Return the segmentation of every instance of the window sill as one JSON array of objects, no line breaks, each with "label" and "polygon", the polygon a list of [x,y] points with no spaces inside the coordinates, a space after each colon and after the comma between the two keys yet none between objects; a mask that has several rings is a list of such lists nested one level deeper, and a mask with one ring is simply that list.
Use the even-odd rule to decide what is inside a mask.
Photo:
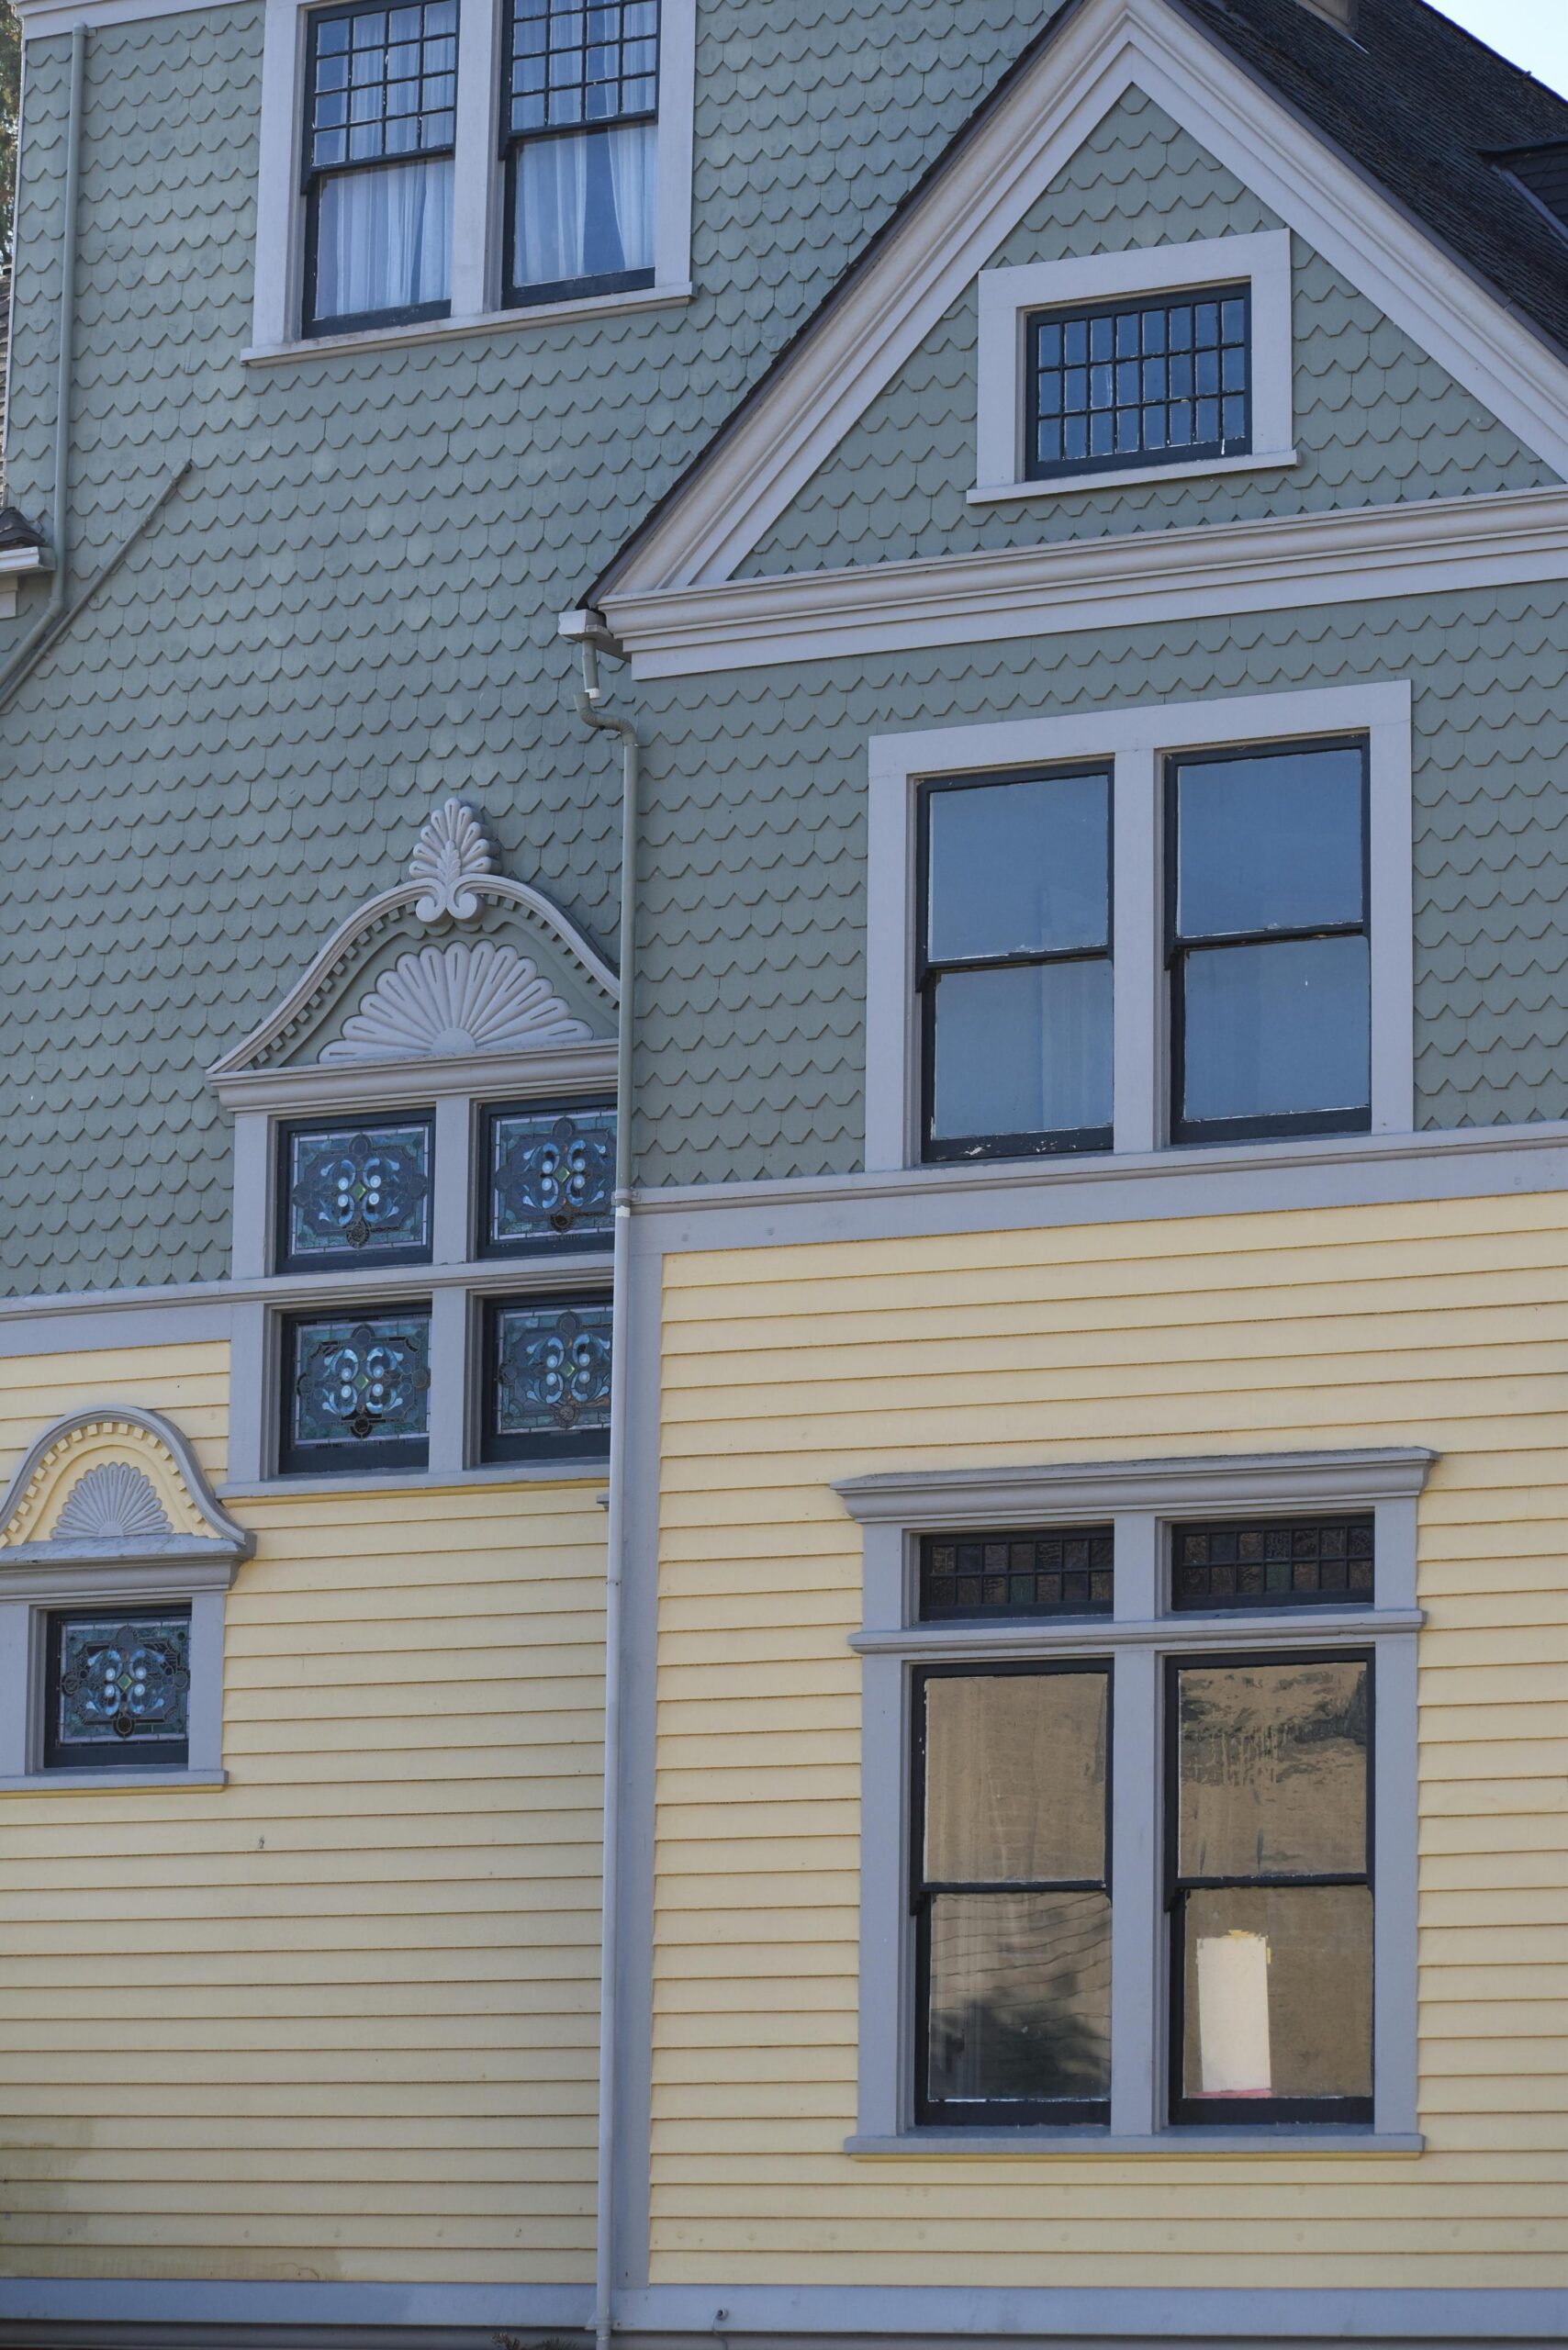
[{"label": "window sill", "polygon": [[249,348],[241,354],[242,364],[252,367],[271,366],[330,355],[337,352],[403,348],[437,343],[474,333],[486,335],[682,307],[692,298],[695,289],[689,283],[481,313],[473,315],[302,340],[281,344]]},{"label": "window sill", "polygon": [[0,1776],[0,1795],[34,1796],[86,1793],[121,1794],[200,1791],[224,1787],[228,1775],[225,1770],[115,1769],[78,1771],[62,1770]]},{"label": "window sill", "polygon": [[609,1473],[608,1451],[602,1459],[485,1464],[458,1471],[346,1471],[341,1474],[306,1474],[240,1481],[218,1488],[223,1501],[264,1501],[288,1495],[355,1494],[369,1491],[462,1491],[472,1487],[538,1484],[602,1484]]},{"label": "window sill", "polygon": [[1116,487],[1125,487],[1250,472],[1287,470],[1299,462],[1294,448],[1244,456],[1087,472],[1044,480],[1025,480],[1004,485],[979,486],[967,493],[966,504],[973,506],[1029,499]]},{"label": "window sill", "polygon": [[855,2135],[843,2142],[846,2154],[857,2158],[950,2159],[957,2155],[984,2158],[1067,2158],[1104,2155],[1170,2156],[1230,2154],[1294,2158],[1316,2155],[1407,2156],[1424,2152],[1423,2135],[1301,2125],[1265,2125],[1257,2129],[1226,2128],[1174,2130],[1148,2135],[1120,2134],[1089,2125],[1078,2129],[924,2131],[890,2136]]}]

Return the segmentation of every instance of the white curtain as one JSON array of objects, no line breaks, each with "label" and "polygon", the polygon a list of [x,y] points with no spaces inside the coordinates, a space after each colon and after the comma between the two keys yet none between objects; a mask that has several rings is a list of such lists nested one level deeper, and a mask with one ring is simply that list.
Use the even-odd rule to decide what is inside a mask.
[{"label": "white curtain", "polygon": [[318,322],[414,308],[449,298],[454,159],[444,157],[334,176],[322,183],[319,200],[315,316]]},{"label": "white curtain", "polygon": [[516,176],[515,269],[519,285],[544,286],[653,268],[657,125],[650,121],[585,135],[527,140],[520,150]]}]

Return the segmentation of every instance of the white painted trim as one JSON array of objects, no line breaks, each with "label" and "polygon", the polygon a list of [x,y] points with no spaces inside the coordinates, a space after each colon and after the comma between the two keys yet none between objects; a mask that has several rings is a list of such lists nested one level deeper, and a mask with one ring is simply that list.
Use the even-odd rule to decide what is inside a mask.
[{"label": "white painted trim", "polygon": [[[1067,260],[981,270],[978,279],[977,477],[972,498],[980,500],[1074,492],[1103,483],[1121,484],[1294,464],[1292,393],[1291,232],[1282,229],[1128,250]],[[1043,483],[1025,479],[1025,327],[1029,311],[1129,297],[1146,297],[1244,281],[1251,297],[1251,439],[1259,454],[1215,462],[1082,473]]]},{"label": "white painted trim", "polygon": [[17,590],[14,580],[0,578],[0,619],[9,619],[15,616],[18,603]]},{"label": "white painted trim", "polygon": [[1054,37],[857,274],[852,297],[828,306],[739,424],[601,582],[604,600],[728,579],[1110,110],[1133,87],[1146,92],[1562,476],[1568,477],[1568,365],[1493,292],[1454,262],[1368,178],[1342,161],[1288,108],[1191,21],[1156,0],[1090,0]]},{"label": "white painted trim", "polygon": [[420,1108],[458,1097],[476,1101],[582,1094],[614,1091],[616,1046],[608,1042],[541,1046],[526,1053],[471,1055],[446,1059],[316,1064],[239,1071],[208,1080],[220,1101],[244,1117],[255,1112],[311,1116],[368,1109]]},{"label": "white painted trim", "polygon": [[0,1796],[53,1796],[73,1794],[95,1796],[209,1791],[227,1785],[228,1774],[223,1769],[177,1770],[120,1768],[96,1771],[52,1770],[49,1772],[0,1775]]},{"label": "white painted trim", "polygon": [[1455,592],[1568,578],[1568,490],[1551,488],[1406,502],[1303,516],[1110,534],[1070,542],[809,572],[674,590],[610,592],[603,608],[639,678],[666,677],[1102,629]]},{"label": "white painted trim", "polygon": [[46,547],[33,546],[0,548],[0,576],[21,575],[50,570],[54,567],[52,551]]},{"label": "white painted trim", "polygon": [[1371,744],[1372,1122],[1376,1133],[1408,1134],[1414,1119],[1414,1024],[1411,686],[1404,679],[1380,684],[1113,710],[1068,718],[1012,721],[872,737],[868,745],[866,1165],[870,1171],[903,1169],[918,1158],[918,1014],[913,966],[916,923],[913,890],[918,783],[926,777],[1094,760],[1112,766],[1117,832],[1115,842],[1114,1071],[1116,1151],[1138,1154],[1157,1150],[1167,1128],[1163,912],[1159,885],[1160,762],[1170,752],[1336,733],[1366,733]]},{"label": "white painted trim", "polygon": [[465,336],[499,334],[686,307],[694,297],[695,289],[689,282],[633,291],[503,309],[487,308],[476,314],[284,342],[274,346],[251,346],[241,352],[241,364],[254,368],[270,368],[340,353],[438,344]]},{"label": "white painted trim", "polygon": [[[450,320],[434,322],[450,328],[453,321],[493,314],[499,306],[498,218],[501,179],[498,131],[503,38],[501,0],[460,0],[453,203]],[[358,338],[331,338],[336,342]]]},{"label": "white painted trim", "polygon": [[[949,1528],[1061,1523],[1127,1514],[1170,1519],[1207,1516],[1219,1509],[1342,1509],[1391,1499],[1412,1500],[1422,1492],[1437,1455],[1424,1447],[1381,1447],[1318,1452],[1111,1459],[1081,1463],[896,1472],[852,1478],[832,1487],[856,1522],[927,1531]],[[1117,1609],[1120,1621],[1142,1624],[1153,1615],[1124,1607]],[[1154,1595],[1146,1572],[1136,1586],[1145,1604]]]},{"label": "white painted trim", "polygon": [[991,487],[976,487],[966,493],[966,505],[978,508],[1004,502],[1036,500],[1102,488],[1125,489],[1149,484],[1247,473],[1287,471],[1299,462],[1297,451],[1283,445],[1256,454],[1096,471],[1042,480],[1007,479]]}]

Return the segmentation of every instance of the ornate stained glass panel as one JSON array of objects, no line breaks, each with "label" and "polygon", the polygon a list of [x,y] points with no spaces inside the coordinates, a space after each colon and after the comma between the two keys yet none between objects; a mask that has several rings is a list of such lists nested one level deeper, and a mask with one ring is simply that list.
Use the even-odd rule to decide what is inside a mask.
[{"label": "ornate stained glass panel", "polygon": [[1374,1596],[1374,1520],[1370,1516],[1346,1518],[1245,1522],[1176,1527],[1172,1536],[1172,1607],[1178,1611],[1314,1606],[1371,1606]]},{"label": "ornate stained glass panel", "polygon": [[429,1260],[431,1240],[432,1122],[427,1116],[390,1122],[287,1126],[282,1135],[280,1270],[294,1271]]},{"label": "ornate stained glass panel", "polygon": [[486,1246],[489,1253],[528,1253],[559,1248],[589,1248],[608,1247],[611,1237],[617,1117],[612,1103],[599,1102],[498,1107],[487,1112]]},{"label": "ornate stained glass panel", "polygon": [[190,1677],[190,1613],[185,1609],[108,1610],[57,1615],[49,1623],[44,1762],[47,1768],[182,1765],[187,1758]]},{"label": "ornate stained glass panel", "polygon": [[1114,1606],[1114,1555],[1112,1528],[1101,1527],[990,1533],[969,1537],[945,1534],[924,1538],[921,1549],[920,1620],[938,1622],[1006,1617],[1108,1615]]},{"label": "ornate stained glass panel", "polygon": [[430,1309],[420,1306],[292,1318],[286,1328],[285,1414],[281,1464],[286,1471],[373,1469],[423,1466],[427,1463],[430,1376]]},{"label": "ornate stained glass panel", "polygon": [[495,1460],[602,1455],[607,1449],[610,1421],[612,1324],[611,1299],[602,1296],[498,1302],[488,1309],[486,1455]]}]

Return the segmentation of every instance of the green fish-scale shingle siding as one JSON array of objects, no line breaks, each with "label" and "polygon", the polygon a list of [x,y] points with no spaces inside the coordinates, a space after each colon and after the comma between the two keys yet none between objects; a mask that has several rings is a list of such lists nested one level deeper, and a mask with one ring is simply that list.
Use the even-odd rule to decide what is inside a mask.
[{"label": "green fish-scale shingle siding", "polygon": [[[423,813],[452,790],[484,806],[513,872],[542,884],[601,946],[614,939],[619,765],[576,724],[554,621],[697,450],[1046,17],[1039,0],[819,0],[776,10],[756,0],[702,0],[700,16],[692,305],[683,310],[248,369],[263,12],[252,1],[95,30],[87,65],[73,459],[73,556],[82,578],[117,548],[187,453],[196,467],[112,580],[0,716],[0,982],[8,1026],[0,1091],[6,1155],[0,1288],[22,1293],[214,1277],[228,1270],[230,1134],[201,1072],[262,1015],[345,912],[399,876]],[[68,41],[29,42],[7,491],[31,515],[49,503]],[[29,587],[0,652],[29,626],[44,591]]]},{"label": "green fish-scale shingle siding", "polygon": [[[1072,539],[1104,533],[1546,486],[1556,476],[1299,237],[1294,240],[1294,400],[1298,465],[1289,469],[1106,489],[980,508],[965,505],[976,476],[977,294],[971,285],[740,568],[745,577]],[[988,265],[1003,266],[1277,229],[1281,221],[1151,99],[1134,90],[1111,111]]]},{"label": "green fish-scale shingle siding", "polygon": [[1560,920],[1568,872],[1568,588],[1546,586],[969,646],[650,684],[642,690],[651,740],[638,1078],[641,1172],[652,1183],[851,1172],[859,1163],[863,1130],[866,744],[875,733],[1411,677],[1414,680],[1417,1124],[1430,1128],[1568,1116],[1568,935]]}]

